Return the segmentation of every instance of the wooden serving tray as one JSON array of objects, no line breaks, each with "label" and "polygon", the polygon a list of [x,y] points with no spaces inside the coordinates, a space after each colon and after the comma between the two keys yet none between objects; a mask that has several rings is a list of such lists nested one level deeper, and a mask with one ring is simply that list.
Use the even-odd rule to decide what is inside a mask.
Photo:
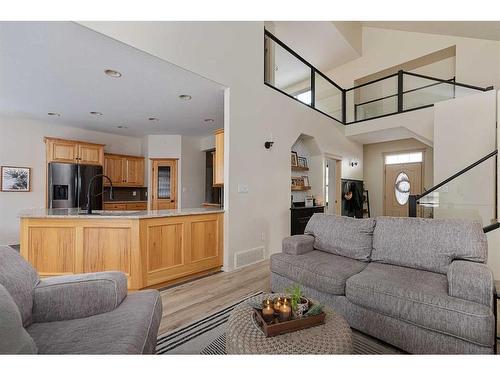
[{"label": "wooden serving tray", "polygon": [[269,324],[263,319],[261,311],[257,309],[254,309],[254,317],[255,321],[266,337],[271,337],[304,329],[323,324],[326,316],[325,312],[312,316],[299,318],[290,320],[285,322],[281,322]]}]

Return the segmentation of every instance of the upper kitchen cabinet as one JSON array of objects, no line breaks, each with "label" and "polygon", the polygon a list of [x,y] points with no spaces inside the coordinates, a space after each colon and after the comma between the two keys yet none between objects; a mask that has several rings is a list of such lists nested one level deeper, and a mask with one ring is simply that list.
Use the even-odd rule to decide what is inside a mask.
[{"label": "upper kitchen cabinet", "polygon": [[88,143],[84,142],[45,137],[47,162],[57,162],[78,164],[99,165],[103,165],[104,159],[104,145]]},{"label": "upper kitchen cabinet", "polygon": [[213,175],[213,186],[223,186],[224,182],[224,129],[219,129],[215,131],[215,150],[214,154]]},{"label": "upper kitchen cabinet", "polygon": [[[126,155],[110,154],[105,154],[104,173],[105,175],[109,176],[114,186],[118,186],[139,187],[144,186],[144,169],[145,161],[143,157],[139,157]],[[107,179],[104,183],[107,184]]]},{"label": "upper kitchen cabinet", "polygon": [[82,164],[103,165],[104,157],[104,146],[100,145],[84,143],[78,143],[78,151],[79,163]]}]

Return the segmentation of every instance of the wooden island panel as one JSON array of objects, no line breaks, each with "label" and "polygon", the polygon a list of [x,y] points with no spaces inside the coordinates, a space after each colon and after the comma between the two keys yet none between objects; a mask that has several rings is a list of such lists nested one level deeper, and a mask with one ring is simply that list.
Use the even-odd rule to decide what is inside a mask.
[{"label": "wooden island panel", "polygon": [[42,277],[68,274],[107,271],[121,271],[127,275],[129,288],[134,290],[172,282],[206,272],[220,270],[223,259],[223,213],[209,213],[205,214],[152,218],[105,218],[72,217],[62,218],[21,218],[21,253],[38,271]]},{"label": "wooden island panel", "polygon": [[191,244],[190,248],[191,252],[191,261],[195,262],[212,258],[217,258],[219,254],[219,248],[218,227],[219,225],[217,217],[211,218],[199,218],[191,223]]},{"label": "wooden island panel", "polygon": [[83,272],[116,271],[124,272],[128,276],[130,276],[131,248],[131,230],[128,228],[84,228],[83,251]]},{"label": "wooden island panel", "polygon": [[71,227],[34,227],[29,229],[27,236],[27,240],[29,244],[29,258],[34,267],[37,269],[41,276],[51,276],[56,275],[71,274],[75,272],[76,230]]},{"label": "wooden island panel", "polygon": [[181,222],[174,222],[167,224],[162,224],[156,225],[153,223],[147,226],[147,232],[148,250],[147,252],[148,266],[147,272],[150,273],[155,271],[159,271],[178,266],[182,266],[184,263],[184,248],[183,250],[184,224]]},{"label": "wooden island panel", "polygon": [[223,221],[223,214],[207,214],[166,218],[141,220],[141,246],[145,251],[148,267],[144,271],[146,287],[169,282],[186,276],[216,269],[222,266],[222,253],[223,245],[222,241]]}]

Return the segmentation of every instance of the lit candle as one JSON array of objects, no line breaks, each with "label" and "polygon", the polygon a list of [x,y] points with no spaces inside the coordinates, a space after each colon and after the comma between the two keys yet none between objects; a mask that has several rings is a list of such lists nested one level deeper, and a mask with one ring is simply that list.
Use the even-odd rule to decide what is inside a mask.
[{"label": "lit candle", "polygon": [[281,305],[279,312],[279,320],[283,322],[283,321],[287,321],[290,319],[291,315],[291,308],[289,304],[287,303],[285,303]]},{"label": "lit candle", "polygon": [[270,304],[268,305],[266,305],[262,310],[262,315],[264,320],[268,323],[272,322],[274,319],[274,310]]},{"label": "lit candle", "polygon": [[283,304],[282,299],[283,298],[279,297],[274,300],[274,304],[273,307],[277,314],[278,312],[279,314],[280,308],[282,305]]},{"label": "lit candle", "polygon": [[270,299],[265,299],[263,302],[263,308],[268,306],[273,307],[273,301]]}]

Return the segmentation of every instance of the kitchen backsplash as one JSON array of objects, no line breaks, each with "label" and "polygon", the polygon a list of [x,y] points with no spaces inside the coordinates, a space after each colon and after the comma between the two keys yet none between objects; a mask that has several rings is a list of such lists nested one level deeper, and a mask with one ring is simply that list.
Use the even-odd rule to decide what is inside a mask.
[{"label": "kitchen backsplash", "polygon": [[[147,187],[136,188],[138,187],[114,187],[113,189],[114,197],[114,201],[147,201]],[[110,201],[109,192],[109,187],[105,187],[104,198],[102,199],[106,202]]]}]

